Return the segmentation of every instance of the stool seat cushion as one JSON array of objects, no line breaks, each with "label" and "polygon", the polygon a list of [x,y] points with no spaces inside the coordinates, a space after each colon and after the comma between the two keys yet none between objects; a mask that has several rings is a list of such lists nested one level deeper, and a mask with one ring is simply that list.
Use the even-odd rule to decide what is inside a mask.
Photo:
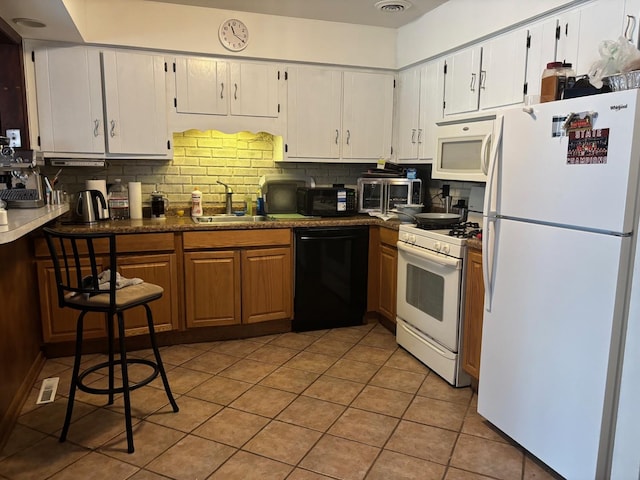
[{"label": "stool seat cushion", "polygon": [[[141,304],[161,297],[164,291],[162,287],[151,283],[143,283],[132,285],[116,290],[116,297],[115,301],[117,309],[123,309],[132,304]],[[66,302],[81,307],[108,308],[110,304],[110,294],[107,292],[88,297],[82,294],[77,294],[66,298]]]}]

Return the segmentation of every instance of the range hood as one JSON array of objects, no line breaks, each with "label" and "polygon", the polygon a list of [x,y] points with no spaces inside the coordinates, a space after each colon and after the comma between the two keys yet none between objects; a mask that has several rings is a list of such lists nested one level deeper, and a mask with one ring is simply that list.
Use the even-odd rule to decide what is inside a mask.
[{"label": "range hood", "polygon": [[76,158],[47,158],[46,160],[50,166],[61,166],[78,167],[82,166],[97,167],[104,167],[106,160],[104,159]]}]

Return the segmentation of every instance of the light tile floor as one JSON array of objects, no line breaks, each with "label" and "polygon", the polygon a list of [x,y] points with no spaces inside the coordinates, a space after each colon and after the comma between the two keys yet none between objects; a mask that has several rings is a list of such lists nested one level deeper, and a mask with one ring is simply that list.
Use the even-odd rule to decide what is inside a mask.
[{"label": "light tile floor", "polygon": [[[397,345],[394,336],[378,323],[355,327],[302,333],[290,333],[239,340],[170,346],[161,349],[171,386],[181,411],[173,414],[159,379],[132,393],[135,453],[127,455],[121,397],[107,407],[105,397],[78,392],[67,442],[57,442],[66,406],[72,358],[48,359],[0,458],[0,478],[13,480],[74,479],[136,480],[177,479],[241,480],[260,479],[318,480],[322,479],[373,480],[415,479],[476,480],[487,479],[542,480],[559,478],[485,422],[476,412],[476,397],[469,388],[454,389]],[[42,378],[60,376],[60,385],[55,403],[35,405]],[[102,359],[101,355],[89,355],[85,361],[88,365]],[[103,386],[105,377],[94,373],[92,382]],[[151,351],[137,351],[131,355],[150,356]]]}]

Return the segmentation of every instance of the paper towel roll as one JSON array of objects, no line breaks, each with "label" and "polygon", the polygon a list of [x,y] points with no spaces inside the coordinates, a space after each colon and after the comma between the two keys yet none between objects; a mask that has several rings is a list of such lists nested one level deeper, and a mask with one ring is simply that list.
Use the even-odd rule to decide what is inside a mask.
[{"label": "paper towel roll", "polygon": [[128,186],[129,202],[129,211],[131,219],[143,219],[142,208],[142,187],[141,182],[129,182]]}]

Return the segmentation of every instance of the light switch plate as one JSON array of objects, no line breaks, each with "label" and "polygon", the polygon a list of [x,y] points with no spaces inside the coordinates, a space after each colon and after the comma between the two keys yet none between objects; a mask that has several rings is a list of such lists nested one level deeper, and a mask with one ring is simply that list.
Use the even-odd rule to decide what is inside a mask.
[{"label": "light switch plate", "polygon": [[10,140],[10,142],[9,146],[15,148],[19,148],[22,146],[21,142],[21,138],[20,129],[10,129],[6,130],[6,135]]}]

